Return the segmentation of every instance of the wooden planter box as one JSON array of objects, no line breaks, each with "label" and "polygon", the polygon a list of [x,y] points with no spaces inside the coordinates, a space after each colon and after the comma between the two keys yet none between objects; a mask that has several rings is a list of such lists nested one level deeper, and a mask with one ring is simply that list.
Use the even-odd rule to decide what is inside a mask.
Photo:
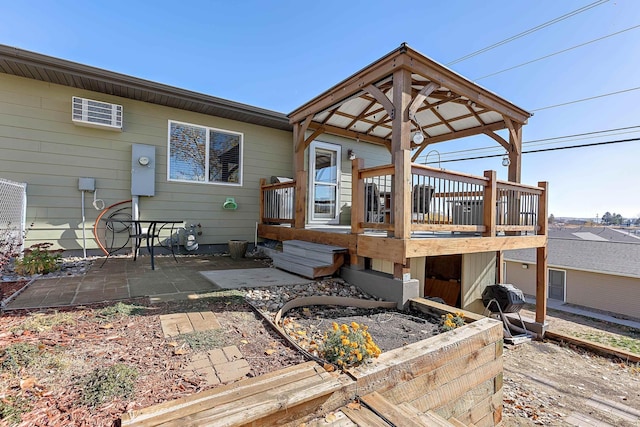
[{"label": "wooden planter box", "polygon": [[[459,328],[382,354],[372,362],[350,370],[346,373],[327,372],[318,363],[308,362],[265,375],[240,381],[184,398],[125,414],[122,418],[122,426],[150,426],[166,423],[173,425],[192,425],[199,424],[229,426],[249,425],[256,426],[314,424],[313,420],[324,420],[327,414],[332,413],[339,419],[349,418],[358,425],[384,425],[380,414],[396,425],[408,426],[455,425],[496,426],[502,420],[502,341],[503,335],[502,324],[496,320],[464,312],[469,323]],[[411,300],[412,308],[437,315],[449,312],[452,307],[418,298]],[[360,409],[346,406],[357,398],[362,404]]]}]

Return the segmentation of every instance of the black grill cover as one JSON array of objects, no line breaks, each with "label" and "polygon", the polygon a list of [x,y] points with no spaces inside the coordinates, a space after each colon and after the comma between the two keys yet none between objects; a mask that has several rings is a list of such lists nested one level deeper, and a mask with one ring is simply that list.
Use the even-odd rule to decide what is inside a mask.
[{"label": "black grill cover", "polygon": [[[482,294],[482,300],[485,307],[486,307],[492,299],[496,299],[503,313],[518,313],[525,303],[525,298],[523,292],[519,289],[510,284],[497,284],[495,285],[490,285],[486,287]],[[488,309],[497,311],[494,304]]]}]

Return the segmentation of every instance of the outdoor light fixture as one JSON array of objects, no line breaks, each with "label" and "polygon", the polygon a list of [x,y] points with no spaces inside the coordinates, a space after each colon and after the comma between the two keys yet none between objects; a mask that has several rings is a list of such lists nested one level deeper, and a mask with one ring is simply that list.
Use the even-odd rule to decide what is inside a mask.
[{"label": "outdoor light fixture", "polygon": [[522,268],[524,269],[528,269],[528,264],[522,264]]},{"label": "outdoor light fixture", "polygon": [[356,155],[354,151],[355,150],[349,149],[347,151],[348,159],[350,160],[354,160],[356,159]]},{"label": "outdoor light fixture", "polygon": [[417,125],[417,130],[414,134],[413,133],[412,140],[415,144],[419,145],[423,143],[425,139],[424,133],[422,132],[422,128],[420,124],[417,119],[416,115],[414,113],[413,118],[413,119]]},{"label": "outdoor light fixture", "polygon": [[508,167],[510,164],[510,160],[508,154],[505,154],[503,157],[502,161],[502,165],[506,167]]},{"label": "outdoor light fixture", "polygon": [[421,130],[419,130],[415,132],[412,138],[412,141],[416,144],[422,144],[424,141],[424,135]]}]

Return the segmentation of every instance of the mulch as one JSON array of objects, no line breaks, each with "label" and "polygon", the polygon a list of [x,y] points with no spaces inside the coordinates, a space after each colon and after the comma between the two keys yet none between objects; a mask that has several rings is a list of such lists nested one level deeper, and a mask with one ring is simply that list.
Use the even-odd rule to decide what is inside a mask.
[{"label": "mulch", "polygon": [[0,301],[3,301],[11,296],[16,292],[22,289],[28,282],[27,280],[19,280],[17,281],[0,281]]}]

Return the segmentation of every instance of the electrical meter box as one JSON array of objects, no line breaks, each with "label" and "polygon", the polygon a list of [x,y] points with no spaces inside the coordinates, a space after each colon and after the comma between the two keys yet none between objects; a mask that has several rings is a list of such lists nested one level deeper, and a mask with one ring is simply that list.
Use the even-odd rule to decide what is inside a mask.
[{"label": "electrical meter box", "polygon": [[155,169],[156,165],[155,146],[142,144],[132,144],[132,163],[131,192],[132,196],[155,196]]}]

